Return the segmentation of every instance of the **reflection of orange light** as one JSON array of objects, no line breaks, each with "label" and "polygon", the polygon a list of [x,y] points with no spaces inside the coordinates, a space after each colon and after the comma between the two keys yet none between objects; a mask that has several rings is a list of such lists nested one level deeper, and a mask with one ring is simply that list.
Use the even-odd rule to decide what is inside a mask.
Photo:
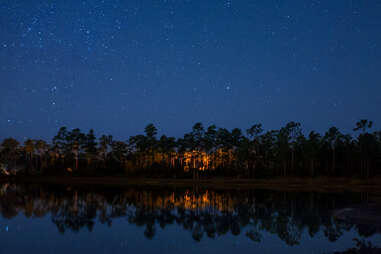
[{"label": "reflection of orange light", "polygon": [[185,197],[185,201],[191,201],[191,197],[190,196],[186,194]]},{"label": "reflection of orange light", "polygon": [[209,203],[208,191],[207,190],[205,194],[204,192],[202,199],[204,203]]},{"label": "reflection of orange light", "polygon": [[71,168],[67,168],[68,173],[69,172],[72,172],[72,169]]}]

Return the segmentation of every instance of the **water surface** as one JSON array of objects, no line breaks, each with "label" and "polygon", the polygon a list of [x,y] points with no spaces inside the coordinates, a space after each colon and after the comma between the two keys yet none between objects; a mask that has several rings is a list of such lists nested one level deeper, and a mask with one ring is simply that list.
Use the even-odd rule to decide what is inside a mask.
[{"label": "water surface", "polygon": [[371,195],[364,193],[329,193],[291,192],[252,190],[210,190],[196,187],[192,188],[166,188],[140,187],[106,188],[83,186],[62,186],[3,184],[0,190],[0,253],[137,253],[221,253],[325,253],[354,247],[354,238],[369,241],[374,245],[381,245],[381,225],[371,220],[350,220],[336,217],[337,212],[350,208],[365,209],[376,202]]}]

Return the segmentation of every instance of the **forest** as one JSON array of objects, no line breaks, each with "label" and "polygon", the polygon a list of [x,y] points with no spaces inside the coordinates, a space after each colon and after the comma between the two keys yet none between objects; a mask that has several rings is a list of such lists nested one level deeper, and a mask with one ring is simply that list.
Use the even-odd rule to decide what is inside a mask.
[{"label": "forest", "polygon": [[308,135],[304,134],[300,123],[290,122],[278,130],[264,131],[261,124],[255,124],[245,131],[238,128],[230,130],[211,125],[206,128],[200,122],[193,125],[192,130],[179,138],[163,135],[159,137],[157,129],[153,124],[147,124],[143,134],[132,136],[126,141],[116,140],[110,135],[95,136],[95,132],[91,129],[85,134],[78,128],[70,130],[66,127],[61,127],[51,141],[27,139],[22,143],[13,138],[7,138],[2,141],[0,148],[1,175],[37,175],[58,176],[62,175],[83,176],[106,176],[110,175],[135,177],[207,179],[217,177],[225,177],[237,179],[271,178],[278,177],[341,177],[370,178],[381,174],[381,131],[372,131],[373,121],[361,120],[354,125],[354,135],[341,133],[338,128],[332,127],[322,134],[311,130]]}]

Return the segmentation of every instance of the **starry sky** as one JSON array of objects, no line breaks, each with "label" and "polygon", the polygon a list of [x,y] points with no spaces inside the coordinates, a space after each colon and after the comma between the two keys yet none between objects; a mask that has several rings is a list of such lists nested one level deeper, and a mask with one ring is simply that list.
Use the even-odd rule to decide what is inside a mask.
[{"label": "starry sky", "polygon": [[141,133],[146,125],[151,122],[157,126],[160,134],[179,136],[189,131],[195,122],[200,121],[205,125],[214,124],[220,127],[245,129],[255,123],[262,123],[265,129],[278,129],[289,121],[299,121],[307,132],[312,129],[322,132],[333,125],[350,132],[357,120],[364,118],[373,120],[378,128],[381,120],[381,1],[329,0],[325,1],[309,0],[276,1],[271,0],[87,0],[0,0],[0,139],[10,136],[18,138],[51,138],[61,126],[86,130],[93,127],[97,135],[110,134],[122,139]]}]

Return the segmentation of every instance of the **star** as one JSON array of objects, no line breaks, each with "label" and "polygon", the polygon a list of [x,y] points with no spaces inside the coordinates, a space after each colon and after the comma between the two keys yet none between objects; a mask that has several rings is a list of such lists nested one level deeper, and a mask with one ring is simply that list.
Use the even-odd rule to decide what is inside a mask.
[{"label": "star", "polygon": [[[335,104],[318,101],[320,115],[316,112],[316,129],[328,119],[322,112],[335,108],[351,108],[350,102],[357,101],[360,106],[355,110],[347,110],[341,119],[351,119],[353,114],[362,114],[378,123],[377,115],[366,107],[376,108],[381,105],[377,97],[380,91],[378,72],[381,38],[377,30],[380,20],[380,4],[370,1],[366,7],[353,1],[338,3],[332,1],[322,4],[320,0],[315,0],[303,5],[288,6],[274,1],[265,2],[222,0],[217,2],[200,0],[163,0],[153,5],[143,1],[99,0],[65,1],[65,5],[58,1],[34,0],[32,5],[29,0],[1,1],[0,14],[2,27],[0,43],[0,112],[6,115],[0,121],[0,140],[2,135],[29,136],[50,131],[56,118],[62,123],[72,119],[74,127],[85,126],[87,116],[94,128],[106,125],[117,130],[119,124],[128,124],[127,118],[118,122],[113,122],[107,113],[129,102],[121,111],[127,110],[140,127],[150,120],[160,122],[169,133],[176,128],[167,124],[166,117],[175,109],[180,114],[179,124],[185,119],[204,120],[215,113],[216,122],[222,123],[226,115],[216,113],[227,109],[229,102],[236,103],[237,112],[244,112],[244,108],[253,108],[258,105],[273,104],[263,108],[264,121],[277,126],[275,118],[266,117],[276,108],[286,118],[290,108],[280,106],[293,95],[302,105],[310,106],[315,98],[325,98],[328,87],[333,96],[342,93],[343,101],[335,100]],[[247,115],[237,114],[231,117],[240,129],[249,121]],[[301,121],[309,118],[306,107],[298,107],[295,113]],[[89,107],[99,99],[102,104],[102,114],[96,115]],[[9,126],[20,126],[20,120],[29,125],[28,119],[34,119],[30,129],[21,131]],[[197,102],[200,112],[189,112],[189,104]],[[161,114],[143,116],[153,108]],[[181,134],[185,127],[178,125],[176,135]],[[126,131],[133,133],[139,131],[132,127]],[[18,99],[23,102],[15,105]]]}]

